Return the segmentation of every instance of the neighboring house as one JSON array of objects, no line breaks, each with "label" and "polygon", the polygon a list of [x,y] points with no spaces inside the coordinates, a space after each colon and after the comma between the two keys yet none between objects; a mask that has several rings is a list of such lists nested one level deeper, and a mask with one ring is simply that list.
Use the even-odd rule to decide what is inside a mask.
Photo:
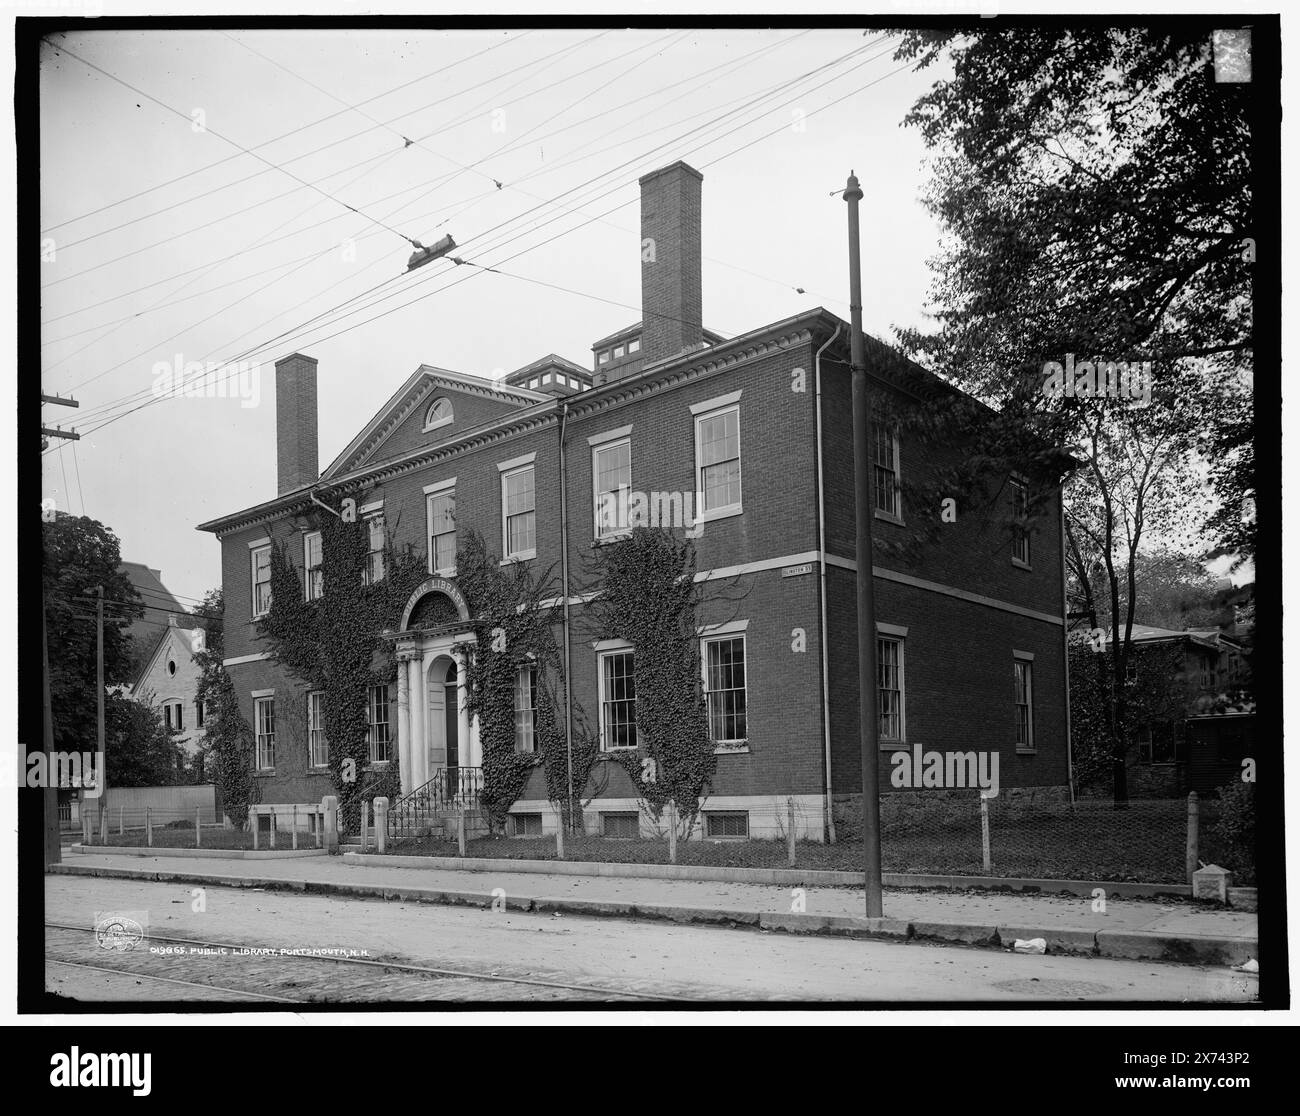
[{"label": "neighboring house", "polygon": [[123,561],[118,570],[126,576],[138,593],[144,606],[144,613],[127,627],[127,633],[132,639],[132,680],[137,679],[149,660],[158,641],[160,629],[175,617],[183,623],[188,619],[187,611],[163,584],[160,571],[140,563]]},{"label": "neighboring house", "polygon": [[167,728],[179,734],[174,739],[192,758],[205,741],[205,709],[195,698],[201,672],[192,655],[202,650],[206,633],[202,627],[182,627],[173,616],[169,625],[155,639],[150,655],[127,695],[132,699],[155,708]]},{"label": "neighboring house", "polygon": [[[1134,623],[1129,671],[1131,716],[1136,725],[1137,747],[1129,759],[1130,792],[1135,796],[1183,795],[1192,788],[1202,792],[1217,789],[1237,770],[1253,739],[1254,704],[1248,646],[1214,629],[1179,631]],[[1109,650],[1112,636],[1108,633],[1104,647]]]},{"label": "neighboring house", "polygon": [[[373,687],[368,708],[376,767],[396,755],[405,793],[448,768],[481,766],[479,734],[460,693],[470,615],[454,579],[458,534],[475,528],[504,561],[527,560],[558,573],[567,547],[568,646],[573,697],[598,729],[605,752],[635,746],[637,720],[655,716],[635,698],[636,647],[592,640],[582,557],[627,528],[595,514],[603,495],[623,490],[677,496],[704,526],[696,543],[698,579],[736,585],[725,611],[702,618],[699,655],[719,763],[698,836],[777,835],[793,799],[800,835],[822,840],[833,820],[855,826],[861,791],[857,687],[854,494],[848,323],[818,308],[729,339],[703,329],[701,308],[700,173],[679,162],[642,178],[642,242],[655,242],[654,260],[642,260],[642,322],[595,343],[591,372],[552,354],[496,382],[426,365],[417,369],[322,473],[317,466],[316,360],[298,353],[276,361],[278,495],[200,526],[222,542],[226,666],[255,739],[261,804],[285,808],[333,793],[318,699],[269,657],[256,623],[269,607],[271,541],[287,546],[308,599],[321,591],[318,486],[334,499],[353,494],[378,546],[384,529],[427,556],[429,578],[410,598],[392,643],[400,666],[396,691]],[[1042,494],[1042,518],[1011,529],[1028,496],[1022,483],[1004,485],[994,519],[969,513],[908,562],[885,559],[885,545],[908,538],[908,522],[934,513],[905,505],[901,485],[961,459],[959,446],[926,452],[879,424],[874,479],[881,787],[891,793],[892,754],[913,749],[997,753],[1003,794],[1068,795],[1064,595],[1059,487]],[[628,836],[641,828],[635,786],[618,763],[608,762],[585,791],[587,831]],[[937,378],[867,337],[869,381],[877,402],[906,407],[925,392],[952,391]],[[553,832],[556,820],[537,770],[512,810],[518,832]],[[516,678],[521,750],[531,750],[531,679]]]}]

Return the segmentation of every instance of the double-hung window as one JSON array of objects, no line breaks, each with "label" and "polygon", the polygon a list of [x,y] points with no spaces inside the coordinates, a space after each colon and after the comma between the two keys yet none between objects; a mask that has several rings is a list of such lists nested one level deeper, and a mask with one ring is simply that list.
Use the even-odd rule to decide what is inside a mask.
[{"label": "double-hung window", "polygon": [[322,543],[321,531],[306,533],[303,538],[304,554],[304,579],[305,599],[309,601],[319,599],[323,594]]},{"label": "double-hung window", "polygon": [[1027,524],[1029,507],[1027,485],[1023,480],[1011,479],[1010,484],[1012,503],[1012,555],[1013,563],[1028,568],[1030,564],[1030,541]]},{"label": "double-hung window", "polygon": [[611,750],[637,747],[637,728],[634,659],[634,653],[630,647],[599,652],[599,689],[601,725],[601,742],[603,750]]},{"label": "double-hung window", "polygon": [[893,636],[877,636],[877,692],[880,740],[882,744],[897,744],[905,742],[904,639]]},{"label": "double-hung window", "polygon": [[275,748],[276,738],[275,715],[275,704],[273,696],[255,698],[254,706],[255,718],[256,760],[258,770],[273,770],[275,766]]},{"label": "double-hung window", "polygon": [[309,759],[310,767],[328,767],[328,748],[324,729],[323,698],[323,691],[311,691],[307,696]]},{"label": "double-hung window", "polygon": [[620,431],[612,434],[594,436],[591,440],[595,515],[595,536],[598,540],[613,538],[625,533],[630,527],[629,511],[631,482],[631,437],[616,437]]},{"label": "double-hung window", "polygon": [[885,422],[876,420],[873,425],[874,463],[873,469],[874,485],[874,509],[881,517],[897,520],[902,519],[901,494],[901,474],[898,436],[893,427]]},{"label": "double-hung window", "polygon": [[528,463],[513,467],[501,466],[503,546],[504,559],[528,559],[536,556],[536,505],[534,467],[530,459]]},{"label": "double-hung window", "polygon": [[365,567],[363,569],[363,582],[371,586],[384,578],[385,519],[381,510],[367,515],[365,520],[368,534],[368,550]]},{"label": "double-hung window", "polygon": [[456,569],[455,481],[449,485],[426,489],[427,509],[429,572],[434,574],[453,575]]},{"label": "double-hung window", "polygon": [[262,618],[269,612],[271,601],[271,545],[254,546],[250,552],[252,576],[252,619]]},{"label": "double-hung window", "polygon": [[703,639],[703,660],[705,691],[711,735],[715,746],[724,749],[741,747],[747,743],[747,702],[745,668],[745,640],[743,635],[727,635]]},{"label": "double-hung window", "polygon": [[1033,751],[1034,745],[1032,658],[1021,656],[1025,653],[1016,653],[1014,664],[1014,691],[1016,726],[1016,745],[1018,750]]},{"label": "double-hung window", "polygon": [[530,664],[521,665],[516,674],[514,705],[515,733],[515,752],[520,753],[532,753],[536,751],[536,737],[535,733],[537,672],[536,667]]},{"label": "double-hung window", "polygon": [[384,685],[368,687],[368,723],[367,738],[369,754],[369,760],[372,764],[385,763],[390,760],[390,732],[388,687]]},{"label": "double-hung window", "polygon": [[696,463],[695,483],[700,516],[715,517],[740,513],[742,508],[739,391],[722,403],[716,400],[694,406]]}]

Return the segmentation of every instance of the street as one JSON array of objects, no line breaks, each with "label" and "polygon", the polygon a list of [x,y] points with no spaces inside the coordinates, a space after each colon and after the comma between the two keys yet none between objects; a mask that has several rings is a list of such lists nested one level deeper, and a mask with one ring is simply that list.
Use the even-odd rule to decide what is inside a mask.
[{"label": "street", "polygon": [[[192,885],[86,877],[46,876],[46,924],[91,927],[98,911],[147,911],[148,934],[229,945],[293,949],[365,951],[366,959],[456,971],[454,976],[433,982],[383,969],[309,959],[232,955],[202,959],[203,969],[182,968],[176,956],[149,953],[145,942],[129,953],[100,949],[91,934],[47,929],[47,958],[110,969],[131,967],[130,977],[47,962],[47,989],[78,1000],[176,1000],[249,1002],[268,996],[298,1002],[345,1000],[353,1002],[640,999],[703,1001],[1034,1002],[1252,1002],[1259,978],[1218,968],[1080,957],[1019,955],[987,949],[792,936],[758,931],[341,898],[209,886],[197,897]],[[207,982],[233,991],[194,986]]]}]

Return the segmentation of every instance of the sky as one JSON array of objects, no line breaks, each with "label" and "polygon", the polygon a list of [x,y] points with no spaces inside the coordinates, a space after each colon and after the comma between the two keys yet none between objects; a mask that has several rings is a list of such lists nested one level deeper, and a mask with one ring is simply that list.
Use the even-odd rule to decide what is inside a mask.
[{"label": "sky", "polygon": [[[939,230],[923,205],[925,147],[901,119],[943,69],[915,73],[892,57],[895,40],[859,30],[666,30],[400,31],[111,31],[61,35],[41,55],[42,390],[78,398],[80,410],[46,406],[42,418],[85,433],[44,458],[44,495],[60,508],[102,520],[120,537],[123,557],[158,568],[171,591],[193,600],[220,582],[218,541],[195,525],[275,496],[273,361],[296,350],[318,358],[320,460],[323,469],[420,363],[497,378],[552,351],[590,368],[591,342],[640,318],[638,176],[680,158],[703,172],[704,323],[729,337],[820,305],[847,318],[846,208],[840,196],[850,169],[862,180],[864,328],[882,338],[895,326],[920,325]],[[260,362],[260,399],[248,365],[243,398],[157,397],[162,366],[213,361],[229,376],[241,361]],[[427,244],[450,232],[463,258],[504,268],[503,276],[443,262],[403,275],[413,238]]]}]

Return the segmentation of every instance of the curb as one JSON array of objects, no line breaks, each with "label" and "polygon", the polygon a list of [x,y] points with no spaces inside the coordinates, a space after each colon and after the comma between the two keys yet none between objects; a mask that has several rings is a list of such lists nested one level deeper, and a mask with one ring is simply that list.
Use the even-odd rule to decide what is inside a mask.
[{"label": "curb", "polygon": [[500,888],[494,893],[360,883],[341,883],[161,870],[60,864],[48,866],[47,874],[200,884],[458,906],[489,908],[500,902],[509,910],[579,916],[641,918],[679,923],[753,927],[765,931],[896,941],[944,942],[989,948],[1010,948],[1016,938],[1045,938],[1049,953],[1207,965],[1239,964],[1258,955],[1257,940],[1159,932],[1093,930],[1069,928],[1044,929],[951,922],[791,913],[548,897],[508,896]]},{"label": "curb", "polygon": [[[492,858],[422,856],[345,852],[342,860],[348,865],[480,872],[664,879],[790,886],[862,887],[862,873],[837,870],[789,868],[747,868],[712,866]],[[883,873],[883,886],[893,888],[979,890],[1072,895],[1088,898],[1100,887],[1112,898],[1192,897],[1192,887],[1187,884],[1068,880],[1008,877],[961,876],[917,873]],[[1254,889],[1231,888],[1232,907],[1251,910],[1246,904],[1254,901]]]}]

